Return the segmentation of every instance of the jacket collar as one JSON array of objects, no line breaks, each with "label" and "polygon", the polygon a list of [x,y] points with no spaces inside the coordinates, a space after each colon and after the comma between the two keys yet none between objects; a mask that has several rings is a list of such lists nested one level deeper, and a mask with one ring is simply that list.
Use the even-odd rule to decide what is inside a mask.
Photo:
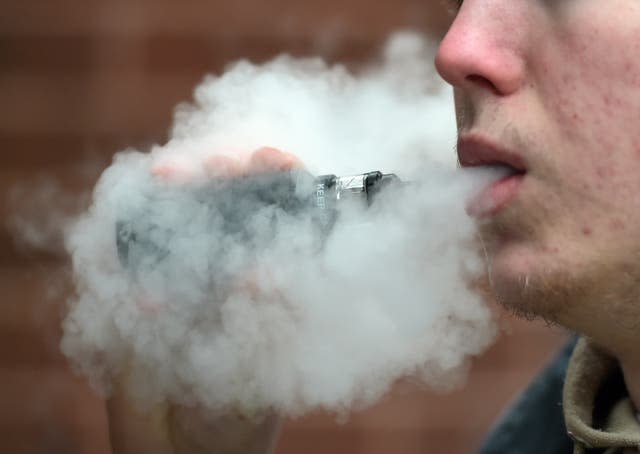
[{"label": "jacket collar", "polygon": [[[636,416],[636,411],[625,391],[623,397],[616,399],[604,408],[597,408],[599,395],[612,376],[619,372],[618,362],[583,337],[577,344],[568,367],[563,393],[563,409],[568,433],[575,440],[577,447],[576,452],[594,448],[640,448],[640,424]],[[597,411],[603,412],[604,416],[600,422],[593,419]]]}]

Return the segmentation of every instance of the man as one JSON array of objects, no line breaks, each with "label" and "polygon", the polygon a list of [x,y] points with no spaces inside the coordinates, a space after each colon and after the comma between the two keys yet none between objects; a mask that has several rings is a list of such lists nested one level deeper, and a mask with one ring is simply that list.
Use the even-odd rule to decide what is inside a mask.
[{"label": "man", "polygon": [[[458,157],[462,166],[501,164],[511,168],[510,175],[486,188],[468,206],[469,213],[478,219],[482,241],[487,254],[488,281],[493,294],[502,303],[519,314],[545,318],[582,334],[567,375],[564,396],[564,410],[569,433],[576,441],[576,453],[592,447],[614,450],[640,447],[640,427],[634,410],[640,403],[640,348],[637,326],[640,322],[640,239],[640,34],[640,2],[634,0],[467,0],[456,2],[457,15],[437,54],[436,65],[441,75],[454,87],[459,135]],[[135,417],[123,399],[113,399],[110,408],[115,452],[267,452],[276,425],[271,419],[258,426],[240,419],[206,417],[185,418],[179,409],[160,409],[151,417]],[[269,158],[286,168],[289,158],[270,151]],[[619,364],[625,383],[616,385],[615,372]]]},{"label": "man", "polygon": [[[564,410],[568,431],[576,441],[576,453],[588,448],[631,448],[640,446],[640,429],[634,408],[640,404],[640,348],[637,326],[640,321],[640,268],[638,264],[640,217],[640,129],[640,64],[636,56],[640,43],[640,3],[633,0],[557,0],[468,0],[458,3],[457,15],[440,48],[435,62],[440,73],[454,88],[459,136],[458,154],[462,166],[502,163],[512,168],[513,174],[483,191],[468,208],[478,218],[487,259],[490,286],[496,298],[517,313],[549,319],[585,336],[575,350],[565,383]],[[616,363],[620,365],[629,398],[615,394],[622,387],[602,386],[615,376]]]}]

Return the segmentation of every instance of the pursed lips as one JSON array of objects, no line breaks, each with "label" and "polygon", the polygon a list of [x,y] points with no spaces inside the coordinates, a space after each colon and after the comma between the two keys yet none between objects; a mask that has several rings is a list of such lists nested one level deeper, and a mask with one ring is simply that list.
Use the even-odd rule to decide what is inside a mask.
[{"label": "pursed lips", "polygon": [[482,218],[494,215],[507,206],[517,195],[523,183],[526,172],[526,167],[521,156],[509,150],[498,145],[487,138],[478,134],[461,135],[458,141],[457,150],[459,163],[463,167],[501,167],[506,170],[507,174],[489,184],[468,201],[466,208],[469,215],[476,218]]}]

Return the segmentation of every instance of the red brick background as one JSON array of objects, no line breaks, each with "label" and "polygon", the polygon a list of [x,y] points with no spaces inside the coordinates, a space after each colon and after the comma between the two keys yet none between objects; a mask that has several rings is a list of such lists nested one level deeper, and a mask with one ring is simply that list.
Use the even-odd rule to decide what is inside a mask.
[{"label": "red brick background", "polygon": [[[255,0],[217,1],[195,0],[1,0],[0,23],[0,219],[5,220],[0,227],[0,453],[109,453],[104,405],[81,378],[75,376],[59,352],[60,321],[69,287],[65,258],[53,247],[48,251],[26,251],[15,243],[8,227],[11,196],[20,198],[16,185],[24,190],[47,175],[78,196],[88,189],[113,152],[130,144],[141,147],[165,140],[174,104],[189,99],[194,86],[207,72],[220,71],[226,63],[244,57],[262,61],[284,51],[299,55],[321,55],[330,60],[357,63],[373,56],[390,31],[408,27],[437,35],[443,32],[447,20],[438,0],[387,0],[375,2],[362,0]],[[318,414],[287,422],[277,450],[278,454],[317,453],[383,454],[392,453],[472,453],[496,417],[565,338],[562,334],[539,325],[505,319],[509,332],[473,366],[469,383],[463,390],[442,396],[410,384],[400,384],[385,401],[339,425],[333,417]]]}]

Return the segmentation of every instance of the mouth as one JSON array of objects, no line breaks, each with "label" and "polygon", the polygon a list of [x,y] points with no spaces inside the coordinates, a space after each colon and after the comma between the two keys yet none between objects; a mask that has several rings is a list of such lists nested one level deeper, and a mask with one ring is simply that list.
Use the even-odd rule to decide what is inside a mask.
[{"label": "mouth", "polygon": [[467,213],[474,218],[483,218],[496,215],[514,200],[522,187],[527,171],[522,157],[514,152],[500,146],[483,137],[476,135],[460,136],[457,147],[458,158],[461,166],[466,168],[473,167],[500,168],[500,178],[491,182],[470,199],[466,206]]}]

